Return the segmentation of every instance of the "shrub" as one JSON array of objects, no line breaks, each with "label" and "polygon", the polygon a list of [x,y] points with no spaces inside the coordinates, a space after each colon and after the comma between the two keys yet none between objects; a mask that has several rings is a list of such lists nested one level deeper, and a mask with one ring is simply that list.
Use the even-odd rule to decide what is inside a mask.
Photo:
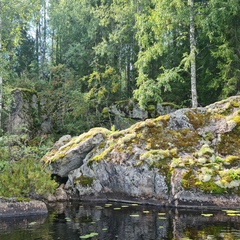
[{"label": "shrub", "polygon": [[46,170],[42,164],[38,161],[30,157],[29,158],[25,158],[13,163],[8,163],[8,165],[0,175],[0,195],[4,197],[29,198],[41,198],[46,197],[48,193],[53,193],[57,186],[57,183],[51,179],[51,172]]}]

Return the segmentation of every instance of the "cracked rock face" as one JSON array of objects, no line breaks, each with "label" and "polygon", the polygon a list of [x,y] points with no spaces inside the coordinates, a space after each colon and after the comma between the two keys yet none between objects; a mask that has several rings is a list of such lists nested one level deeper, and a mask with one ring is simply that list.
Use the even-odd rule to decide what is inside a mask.
[{"label": "cracked rock face", "polygon": [[[66,185],[66,189],[67,188],[74,186],[79,193],[80,197],[92,194],[98,196],[104,196],[110,198],[115,198],[115,196],[126,197],[138,198],[143,199],[168,199],[168,187],[165,180],[165,177],[158,172],[157,169],[150,170],[146,164],[140,167],[134,167],[131,163],[127,165],[123,164],[122,165],[116,164],[104,160],[100,162],[92,164],[91,168],[88,167],[88,162],[86,161],[80,168],[73,171],[69,176],[69,180]],[[92,179],[91,184],[89,183],[84,184],[82,176]]]},{"label": "cracked rock face", "polygon": [[76,138],[72,138],[56,147],[44,156],[42,160],[51,166],[54,174],[68,178],[65,188],[69,195],[76,194],[82,199],[91,198],[100,198],[121,200],[132,199],[150,203],[175,206],[214,206],[223,207],[227,203],[229,207],[239,206],[240,202],[240,114],[240,96],[236,96],[203,108],[191,109],[181,109],[169,114],[139,122],[124,130],[113,132],[103,128],[96,128]]}]

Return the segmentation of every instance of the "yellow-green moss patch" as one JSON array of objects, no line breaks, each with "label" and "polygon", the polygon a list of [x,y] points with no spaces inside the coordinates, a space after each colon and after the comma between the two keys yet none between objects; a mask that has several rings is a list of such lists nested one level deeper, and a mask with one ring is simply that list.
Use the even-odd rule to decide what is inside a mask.
[{"label": "yellow-green moss patch", "polygon": [[94,179],[90,177],[82,175],[81,176],[75,179],[74,180],[74,184],[77,185],[82,185],[84,187],[90,187],[92,184]]},{"label": "yellow-green moss patch", "polygon": [[78,147],[78,145],[90,138],[95,136],[98,134],[102,134],[103,138],[106,139],[111,133],[112,132],[104,128],[94,128],[89,131],[71,139],[70,141],[58,149],[53,149],[46,154],[42,159],[42,161],[46,163],[50,163],[58,160],[64,158],[69,151],[74,150],[74,148]]}]

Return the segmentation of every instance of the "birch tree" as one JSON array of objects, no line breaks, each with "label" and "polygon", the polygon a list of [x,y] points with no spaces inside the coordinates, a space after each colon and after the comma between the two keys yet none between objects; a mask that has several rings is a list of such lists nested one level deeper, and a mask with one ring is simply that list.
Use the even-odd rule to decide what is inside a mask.
[{"label": "birch tree", "polygon": [[195,52],[196,52],[195,34],[195,30],[194,15],[195,15],[194,10],[194,0],[190,0],[190,40],[190,50],[191,68],[191,93],[192,107],[195,108],[198,106],[197,96],[196,75],[196,56]]}]

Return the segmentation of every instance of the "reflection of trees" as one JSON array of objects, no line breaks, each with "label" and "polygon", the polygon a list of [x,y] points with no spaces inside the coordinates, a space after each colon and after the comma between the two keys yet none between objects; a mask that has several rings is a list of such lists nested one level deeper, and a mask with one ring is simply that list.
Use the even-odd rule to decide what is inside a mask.
[{"label": "reflection of trees", "polygon": [[[25,217],[7,218],[9,217],[4,218],[0,218],[0,227],[1,231],[5,231],[3,237],[1,234],[0,239],[3,240],[8,240],[12,239],[17,240],[23,240],[24,235],[25,235],[27,240],[27,230],[25,234],[24,232],[25,230],[30,229],[34,230],[33,232],[32,230],[33,239],[40,239],[41,235],[42,235],[42,231],[39,232],[38,230],[43,227],[47,217],[47,215],[44,215],[40,216],[33,216]],[[22,234],[19,234],[20,230],[21,229]]]},{"label": "reflection of trees", "polygon": [[[7,240],[11,239],[18,240],[32,239],[53,240],[57,239],[72,240],[79,239],[79,237],[94,232],[98,233],[97,239],[113,239],[124,240],[129,239],[134,240],[167,239],[179,239],[183,238],[196,239],[208,239],[211,235],[215,239],[240,239],[240,220],[238,216],[229,217],[226,212],[214,210],[210,212],[206,210],[197,211],[185,209],[160,208],[148,206],[134,206],[127,204],[128,207],[124,208],[119,204],[114,204],[106,208],[104,203],[81,203],[65,205],[65,204],[56,205],[56,209],[51,211],[47,219],[45,216],[35,217],[11,219],[0,219],[0,229],[4,231],[4,235],[0,235],[0,240]],[[212,217],[205,217],[201,215],[203,213],[212,213]],[[131,217],[132,214],[139,217]],[[144,213],[145,209],[148,213]],[[118,210],[115,209],[117,206]]]},{"label": "reflection of trees", "polygon": [[[174,229],[174,239],[180,239],[185,237],[191,239],[208,239],[209,236],[213,236],[217,237],[221,239],[235,239],[240,236],[240,221],[239,217],[230,217],[224,212],[220,210],[216,211],[206,210],[199,211],[187,210],[176,210],[172,218]],[[205,213],[209,213],[209,212],[214,214],[210,217],[205,217],[200,214]]]}]

